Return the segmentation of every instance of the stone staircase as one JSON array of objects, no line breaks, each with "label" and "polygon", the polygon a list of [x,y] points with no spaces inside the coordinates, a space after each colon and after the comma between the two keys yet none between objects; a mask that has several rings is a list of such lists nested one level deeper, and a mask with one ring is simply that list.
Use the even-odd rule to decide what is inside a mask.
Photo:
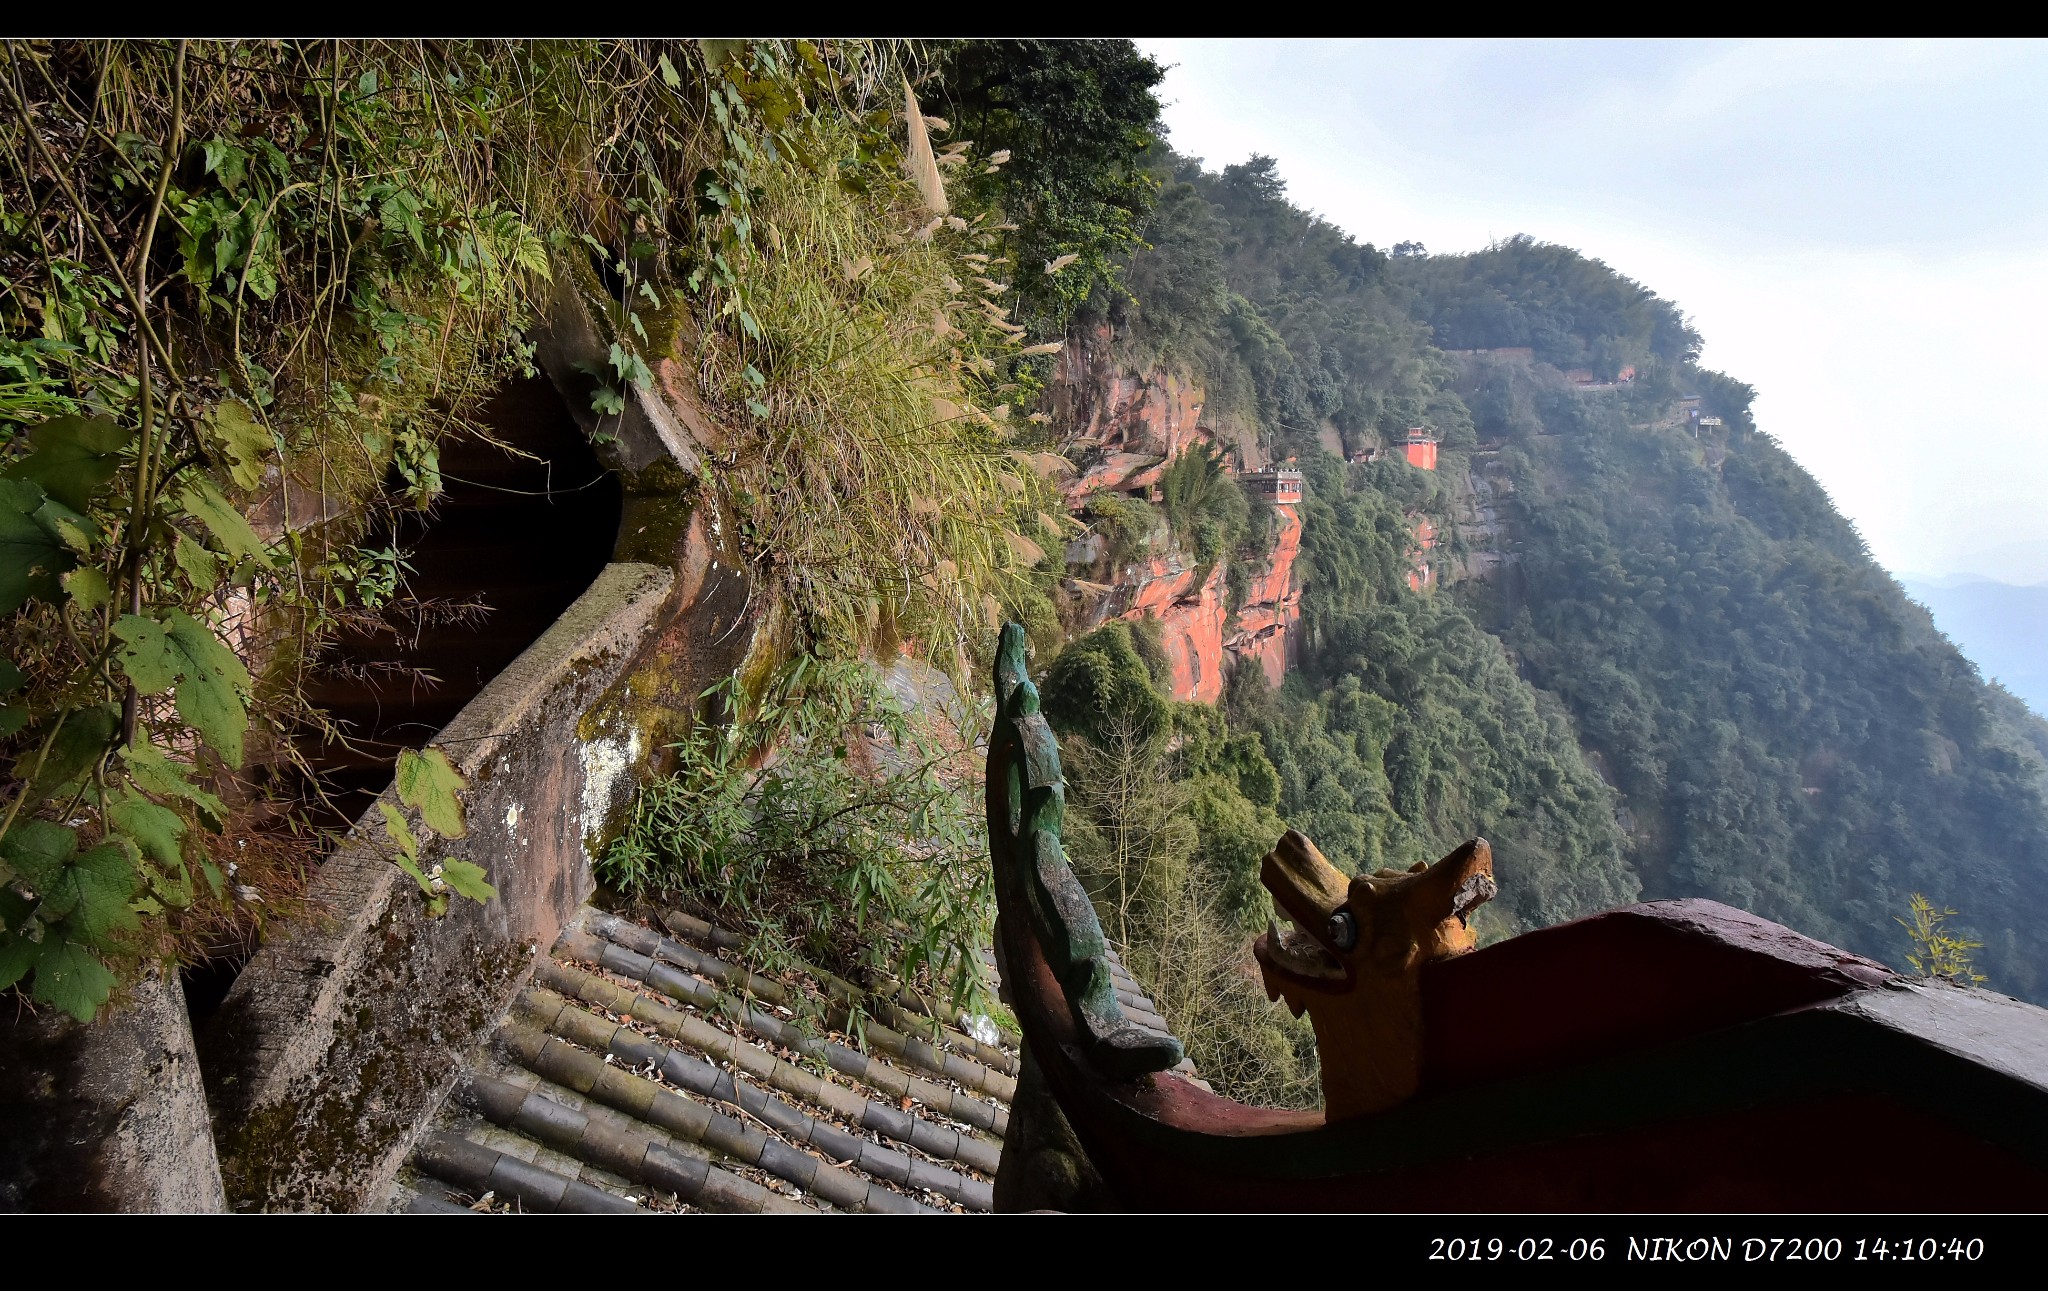
[{"label": "stone staircase", "polygon": [[[1018,1068],[1017,1037],[999,1032],[979,1039],[928,1015],[930,1006],[905,991],[886,999],[818,970],[771,980],[719,957],[741,938],[682,912],[664,912],[658,928],[587,907],[563,934],[421,1140],[389,1200],[389,1209],[419,1213],[545,1212],[948,1213],[989,1211]],[[1118,966],[1117,993],[1140,1024],[1165,1029],[1154,1005]],[[864,1009],[864,1049],[841,1030],[806,1030],[794,1021],[800,1011],[843,1029],[854,1004]]]}]

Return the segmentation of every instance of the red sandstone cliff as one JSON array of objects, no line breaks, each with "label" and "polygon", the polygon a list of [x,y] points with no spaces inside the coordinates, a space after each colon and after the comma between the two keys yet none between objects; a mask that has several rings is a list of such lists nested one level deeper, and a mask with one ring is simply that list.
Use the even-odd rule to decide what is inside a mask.
[{"label": "red sandstone cliff", "polygon": [[[1102,542],[1090,535],[1069,547],[1069,626],[1083,632],[1111,618],[1160,620],[1175,699],[1216,702],[1222,693],[1227,668],[1258,665],[1274,685],[1284,676],[1301,596],[1292,579],[1302,529],[1296,506],[1278,505],[1275,547],[1252,577],[1245,603],[1234,617],[1226,607],[1224,566],[1199,569],[1163,528],[1140,556],[1113,567],[1104,559]],[[1255,469],[1265,464],[1255,437],[1203,422],[1205,392],[1198,381],[1157,368],[1134,373],[1117,362],[1107,326],[1070,339],[1045,403],[1078,470],[1067,489],[1068,506],[1077,511],[1099,490],[1148,497],[1168,462],[1197,444],[1222,445],[1236,468]]]}]

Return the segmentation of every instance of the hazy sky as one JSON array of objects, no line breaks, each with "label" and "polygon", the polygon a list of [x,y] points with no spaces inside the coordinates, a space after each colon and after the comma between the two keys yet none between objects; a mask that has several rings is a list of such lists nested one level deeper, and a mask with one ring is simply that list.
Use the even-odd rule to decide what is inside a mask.
[{"label": "hazy sky", "polygon": [[1253,41],[1140,41],[1170,70],[1161,89],[1173,145],[1217,168],[1259,151],[1277,157],[1293,200],[1380,248],[1415,239],[1436,252],[1470,250],[1518,232],[1576,247],[1678,303],[1707,338],[1702,362],[1758,387],[1757,420],[1821,480],[1888,569],[1925,574],[1977,573],[2019,582],[2048,582],[2048,401],[2040,387],[2048,340],[2048,44],[2023,42]]}]

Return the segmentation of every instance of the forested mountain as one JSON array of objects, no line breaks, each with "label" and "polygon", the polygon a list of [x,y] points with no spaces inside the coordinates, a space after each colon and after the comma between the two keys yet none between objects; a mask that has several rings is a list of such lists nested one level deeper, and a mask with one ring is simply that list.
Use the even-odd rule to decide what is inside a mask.
[{"label": "forested mountain", "polygon": [[[1300,661],[1277,692],[1241,668],[1222,705],[1233,736],[1254,735],[1277,780],[1273,808],[1348,868],[1410,864],[1476,832],[1496,842],[1503,883],[1494,935],[1642,897],[1710,896],[1893,963],[1909,948],[1897,922],[1913,891],[1960,910],[1993,986],[2038,997],[2048,979],[2041,879],[2048,876],[2048,773],[2037,723],[2007,693],[1988,685],[1879,566],[1818,484],[1753,422],[1749,386],[1696,365],[1701,341],[1678,307],[1585,254],[1519,236],[1470,255],[1385,254],[1292,205],[1268,157],[1214,171],[1161,149],[1153,167],[1162,187],[1123,300],[1102,303],[1129,363],[1172,367],[1207,385],[1214,420],[1244,419],[1274,457],[1296,455],[1308,479],[1302,511]],[[1384,450],[1412,425],[1441,439],[1440,469],[1427,474]],[[1208,876],[1234,916],[1257,917],[1261,896],[1245,872]],[[1448,534],[1435,552],[1417,552],[1419,521]],[[1409,575],[1432,561],[1445,582],[1411,589]],[[1086,743],[1069,685],[1065,713],[1070,740]]]},{"label": "forested mountain", "polygon": [[1904,893],[1921,890],[1964,911],[1986,944],[1981,964],[2004,989],[2035,995],[2043,985],[2041,876],[2048,863],[2043,760],[2018,727],[2026,715],[1990,687],[1873,560],[1810,479],[1766,434],[1695,440],[1681,429],[1632,423],[1625,405],[1566,393],[1491,403],[1531,415],[1481,419],[1482,433],[1505,441],[1494,469],[1514,486],[1519,563],[1498,588],[1466,593],[1521,658],[1529,678],[1567,703],[1585,747],[1599,752],[1633,817],[1631,857],[1649,895],[1709,895],[1875,956],[1899,958],[1898,916]]},{"label": "forested mountain", "polygon": [[[599,872],[620,893],[680,891],[744,914],[762,952],[915,976],[979,1010],[990,904],[974,797],[936,751],[901,774],[856,763],[838,733],[905,718],[872,675],[905,653],[970,689],[1002,620],[1027,622],[1072,774],[1074,859],[1217,1087],[1287,1102],[1313,1099],[1313,1043],[1258,993],[1244,947],[1268,912],[1256,862],[1289,823],[1351,870],[1428,860],[1476,833],[1496,842],[1502,890],[1480,927],[1495,938],[1646,896],[1710,895],[1895,962],[1910,893],[1959,908],[1995,987],[2048,992],[2048,729],[1967,663],[1870,557],[1821,488],[1753,421],[1749,386],[1698,366],[1701,341],[1678,306],[1585,253],[1519,236],[1467,255],[1374,247],[1294,205],[1271,157],[1210,170],[1159,139],[1158,66],[1127,42],[589,42],[508,47],[466,42],[0,46],[25,144],[0,159],[0,674],[0,984],[86,1020],[145,966],[246,957],[268,919],[288,920],[339,829],[321,758],[425,791],[457,773],[418,750],[446,713],[358,758],[344,705],[368,693],[352,636],[412,642],[404,659],[376,658],[392,697],[426,688],[422,627],[489,606],[430,594],[399,529],[452,511],[442,451],[502,443],[493,416],[529,404],[620,480],[617,561],[671,566],[696,590],[706,568],[744,571],[743,611],[704,632],[727,657],[652,655],[628,691],[640,796],[605,825]],[[405,872],[431,913],[494,891],[472,862],[441,880]],[[1242,493],[1228,476],[1296,460],[1305,497]],[[1204,617],[1206,656],[1158,636],[1169,613]],[[914,947],[869,934],[915,927]]]}]

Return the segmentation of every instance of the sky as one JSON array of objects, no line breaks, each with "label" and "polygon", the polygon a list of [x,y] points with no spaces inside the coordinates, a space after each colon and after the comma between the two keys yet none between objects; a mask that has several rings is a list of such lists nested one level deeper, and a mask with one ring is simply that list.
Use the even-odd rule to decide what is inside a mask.
[{"label": "sky", "polygon": [[1370,41],[1140,40],[1169,71],[1160,89],[1172,145],[1217,169],[1258,152],[1276,157],[1293,201],[1381,249],[1411,239],[1436,252],[1469,251],[1518,232],[1579,249],[1677,303],[1707,339],[1702,361],[1758,388],[1757,421],[1821,481],[1885,567],[1904,575],[2048,583],[2048,393],[2039,388],[2048,341],[2048,42]]}]

